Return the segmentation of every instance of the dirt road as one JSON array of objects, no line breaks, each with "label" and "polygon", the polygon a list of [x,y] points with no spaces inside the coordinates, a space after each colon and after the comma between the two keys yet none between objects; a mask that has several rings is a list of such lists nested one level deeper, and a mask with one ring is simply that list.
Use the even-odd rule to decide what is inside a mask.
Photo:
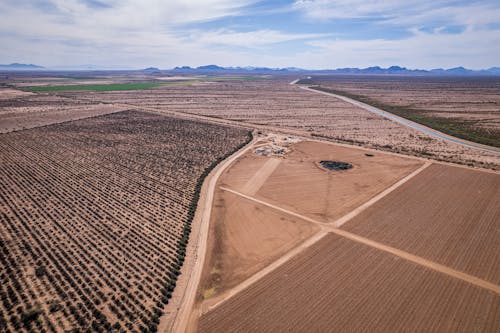
[{"label": "dirt road", "polygon": [[237,159],[253,147],[253,145],[256,141],[255,137],[247,146],[236,153],[220,164],[216,168],[213,173],[210,174],[205,181],[208,185],[204,192],[203,189],[199,201],[199,211],[197,211],[198,221],[200,228],[198,239],[192,239],[191,242],[195,242],[196,251],[195,262],[191,266],[193,270],[189,273],[189,281],[182,297],[182,301],[173,324],[171,328],[167,327],[163,328],[163,332],[186,332],[189,322],[190,315],[192,311],[196,296],[205,260],[208,236],[209,225],[215,188],[219,176]]}]

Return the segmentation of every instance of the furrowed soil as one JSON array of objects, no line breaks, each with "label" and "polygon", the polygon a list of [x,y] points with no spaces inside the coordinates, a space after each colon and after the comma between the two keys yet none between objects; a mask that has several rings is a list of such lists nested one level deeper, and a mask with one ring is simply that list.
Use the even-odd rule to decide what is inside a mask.
[{"label": "furrowed soil", "polygon": [[185,248],[202,175],[228,154],[247,142],[250,133],[241,129],[167,117],[152,113],[127,111],[0,135],[0,331],[12,332],[123,331],[156,331],[161,316],[173,313],[171,300],[185,255]]},{"label": "furrowed soil", "polygon": [[335,235],[330,234],[317,243],[259,281],[202,316],[197,329],[202,332],[285,332],[368,331],[372,332],[423,331],[469,332],[474,331],[495,332],[498,328],[498,318],[500,314],[500,298],[497,294],[406,261],[389,254]]},{"label": "furrowed soil", "polygon": [[[292,152],[288,154],[256,194],[257,198],[322,222],[332,222],[349,212],[421,166],[423,162],[417,160],[380,153],[375,153],[370,157],[365,150],[348,148],[317,142],[305,141],[292,145]],[[322,160],[330,160],[351,163],[354,167],[348,170],[336,171],[327,170],[318,163]],[[240,167],[236,164],[235,169]]]},{"label": "furrowed soil", "polygon": [[37,95],[12,89],[4,89],[0,91],[0,133],[4,133],[43,126],[74,120],[98,116],[121,111],[128,109],[127,107],[90,101],[80,101],[57,96]]},{"label": "furrowed soil", "polygon": [[443,165],[434,164],[344,225],[343,229],[368,238],[431,260],[496,284],[500,284],[500,235],[498,231],[500,227],[500,175],[496,174]]}]

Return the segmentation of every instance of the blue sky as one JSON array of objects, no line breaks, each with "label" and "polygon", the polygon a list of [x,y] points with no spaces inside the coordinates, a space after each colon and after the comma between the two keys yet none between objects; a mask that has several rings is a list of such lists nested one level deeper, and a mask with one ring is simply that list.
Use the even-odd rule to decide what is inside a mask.
[{"label": "blue sky", "polygon": [[102,68],[142,68],[151,66],[166,68],[183,65],[197,66],[208,64],[235,66],[300,67],[309,69],[400,65],[412,68],[428,68],[464,66],[475,69],[500,66],[500,1],[495,1],[409,0],[405,1],[353,0],[282,0],[270,1],[234,0],[1,0],[0,5],[0,63],[20,62],[40,64],[48,67],[71,68],[89,64]]}]

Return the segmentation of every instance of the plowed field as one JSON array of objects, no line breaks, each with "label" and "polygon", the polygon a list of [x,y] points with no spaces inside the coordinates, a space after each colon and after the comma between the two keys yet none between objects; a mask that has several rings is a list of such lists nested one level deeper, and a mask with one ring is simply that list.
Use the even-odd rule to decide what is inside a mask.
[{"label": "plowed field", "polygon": [[176,119],[142,112],[129,111],[0,135],[0,331],[28,332],[95,331],[154,331],[174,289],[184,257],[201,177],[204,172],[247,140],[248,132],[240,129]]},{"label": "plowed field", "polygon": [[500,285],[500,175],[492,173],[434,164],[358,216],[344,225],[344,229],[354,233],[403,250],[492,282]]},{"label": "plowed field", "polygon": [[497,330],[500,313],[500,297],[494,293],[414,264],[358,243],[330,234],[310,248],[242,292],[202,316],[199,325],[199,332],[329,332],[334,331],[357,332],[363,331],[378,332],[467,332],[476,331],[493,332]]}]

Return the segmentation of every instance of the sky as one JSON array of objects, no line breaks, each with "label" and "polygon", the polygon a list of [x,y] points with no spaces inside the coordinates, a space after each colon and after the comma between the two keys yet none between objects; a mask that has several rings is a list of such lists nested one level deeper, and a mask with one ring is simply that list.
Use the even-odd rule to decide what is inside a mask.
[{"label": "sky", "polygon": [[328,69],[349,67],[388,66],[395,65],[422,69],[464,67],[478,69],[500,66],[500,1],[401,0],[278,0],[272,1],[238,0],[0,0],[0,63],[31,63],[52,68],[81,68],[92,65],[97,68],[120,69],[155,67],[166,69],[185,65],[193,67],[210,64],[229,66],[299,67],[309,69]]}]

